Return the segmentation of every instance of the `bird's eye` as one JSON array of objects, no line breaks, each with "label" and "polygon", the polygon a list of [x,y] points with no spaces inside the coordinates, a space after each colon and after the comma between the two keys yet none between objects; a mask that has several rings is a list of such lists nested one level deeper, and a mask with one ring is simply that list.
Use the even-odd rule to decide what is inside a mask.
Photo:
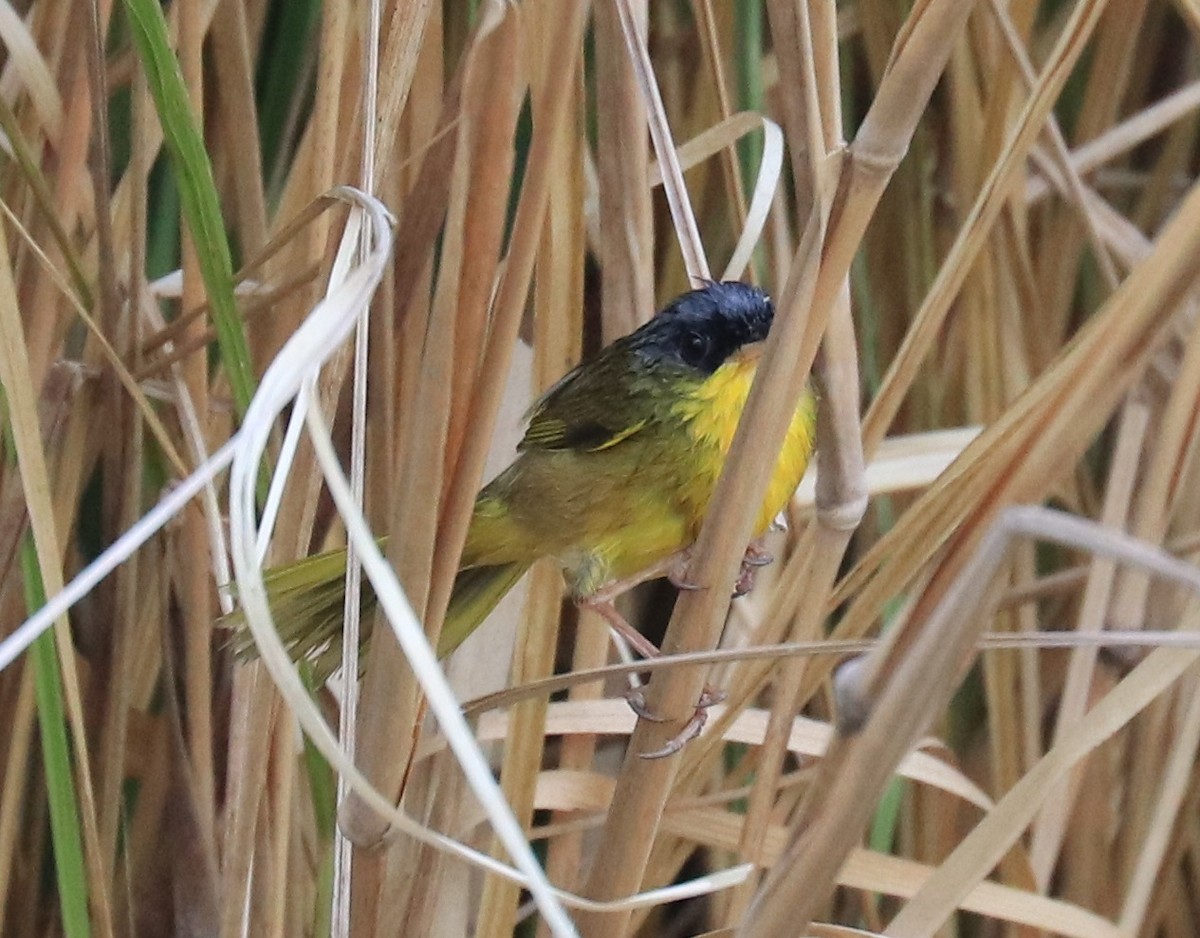
[{"label": "bird's eye", "polygon": [[701,366],[708,356],[710,345],[708,337],[702,333],[694,332],[689,332],[684,335],[681,350],[684,361],[688,364],[694,366]]}]

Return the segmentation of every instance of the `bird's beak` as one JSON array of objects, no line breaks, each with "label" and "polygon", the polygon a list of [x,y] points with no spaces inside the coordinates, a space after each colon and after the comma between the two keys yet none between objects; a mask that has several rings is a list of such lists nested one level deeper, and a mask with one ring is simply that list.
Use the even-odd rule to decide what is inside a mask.
[{"label": "bird's beak", "polygon": [[765,347],[765,340],[744,344],[732,356],[735,361],[739,363],[754,363],[758,361]]}]

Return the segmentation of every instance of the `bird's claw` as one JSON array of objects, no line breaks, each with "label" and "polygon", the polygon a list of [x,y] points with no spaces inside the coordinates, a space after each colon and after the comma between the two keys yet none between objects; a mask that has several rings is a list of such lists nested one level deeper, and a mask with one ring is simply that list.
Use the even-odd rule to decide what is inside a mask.
[{"label": "bird's claw", "polygon": [[733,598],[740,598],[748,594],[753,590],[755,583],[757,568],[743,566],[737,580],[735,581],[733,593]]},{"label": "bird's claw", "polygon": [[691,550],[686,550],[680,554],[667,572],[667,580],[679,590],[693,591],[701,589],[701,586],[689,578],[689,569],[691,557]]},{"label": "bird's claw", "polygon": [[774,562],[774,555],[760,547],[758,547],[752,544],[746,548],[742,562],[742,566],[754,568],[767,566]]},{"label": "bird's claw", "polygon": [[[693,714],[678,733],[670,739],[659,749],[639,754],[640,758],[649,760],[668,757],[678,752],[689,742],[699,736],[706,724],[709,708],[724,701],[728,695],[724,690],[705,687],[697,701]],[[667,722],[665,718],[650,710],[646,705],[644,697],[640,689],[632,689],[625,694],[625,699],[638,717],[656,723]]]},{"label": "bird's claw", "polygon": [[[747,547],[742,560],[740,572],[734,588],[734,598],[741,597],[751,592],[754,586],[757,569],[772,564],[775,558],[771,553],[752,543]],[[696,583],[689,578],[690,553],[684,553],[667,572],[667,578],[677,589],[691,591],[702,589],[701,585]]]},{"label": "bird's claw", "polygon": [[631,710],[641,719],[657,723],[667,722],[664,718],[650,710],[647,706],[642,688],[629,688],[623,695]]},{"label": "bird's claw", "polygon": [[752,544],[747,547],[742,560],[740,572],[734,587],[734,598],[742,597],[752,591],[755,584],[757,570],[770,564],[774,561],[774,556],[761,548]]},{"label": "bird's claw", "polygon": [[707,712],[701,709],[697,709],[693,717],[689,719],[680,732],[673,737],[660,749],[644,752],[638,754],[641,759],[650,760],[665,758],[678,753],[686,744],[699,736],[707,720]]}]

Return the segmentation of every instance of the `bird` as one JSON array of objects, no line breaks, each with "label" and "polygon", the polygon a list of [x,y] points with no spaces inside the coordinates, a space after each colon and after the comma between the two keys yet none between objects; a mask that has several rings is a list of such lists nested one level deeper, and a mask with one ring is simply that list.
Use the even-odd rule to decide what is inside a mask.
[{"label": "bird", "polygon": [[[440,658],[449,655],[474,631],[535,561],[548,556],[559,564],[570,596],[579,607],[595,610],[645,658],[659,651],[616,610],[612,599],[640,581],[664,574],[680,588],[691,588],[686,575],[688,556],[707,513],[738,424],[774,314],[772,299],[760,288],[737,281],[709,282],[672,300],[650,320],[567,373],[535,402],[527,414],[528,425],[513,461],[478,493],[437,649]],[[326,677],[336,665],[344,596],[345,550],[341,548],[268,571],[265,579],[272,610],[284,642],[295,659],[311,657]],[[806,389],[796,408],[753,526],[754,538],[744,558],[738,593],[750,589],[755,568],[772,559],[757,544],[797,488],[813,451],[817,403],[811,389]],[[674,752],[702,729],[705,709],[723,695],[707,690],[686,730],[658,756]],[[364,582],[363,612],[370,612],[375,597]],[[641,716],[655,720],[635,696],[629,702]]]}]

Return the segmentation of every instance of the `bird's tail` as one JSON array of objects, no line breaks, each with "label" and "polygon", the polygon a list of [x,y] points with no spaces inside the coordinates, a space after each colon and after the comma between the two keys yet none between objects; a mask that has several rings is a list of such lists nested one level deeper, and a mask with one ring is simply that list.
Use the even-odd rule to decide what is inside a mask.
[{"label": "bird's tail", "polygon": [[524,574],[530,565],[526,560],[504,564],[472,567],[458,571],[437,648],[439,658],[450,654],[473,632]]},{"label": "bird's tail", "polygon": [[[295,663],[306,661],[311,665],[313,680],[319,686],[340,667],[342,658],[342,641],[345,604],[346,549],[338,548],[264,571],[264,581],[272,614],[281,641]],[[256,658],[257,650],[239,607],[219,623],[233,629],[232,647],[239,658]],[[360,603],[363,643],[367,641],[376,599],[373,589],[363,577]]]},{"label": "bird's tail", "polygon": [[[342,626],[344,614],[346,552],[344,548],[329,551],[266,571],[265,582],[272,613],[281,639],[294,661],[310,661],[315,682],[322,683],[340,666]],[[514,563],[466,568],[457,574],[437,651],[439,658],[450,654],[474,631],[527,570],[529,562]],[[238,609],[222,623],[235,629],[234,649],[242,658],[254,656],[256,648]],[[363,641],[367,642],[377,597],[364,576],[361,598]]]}]

